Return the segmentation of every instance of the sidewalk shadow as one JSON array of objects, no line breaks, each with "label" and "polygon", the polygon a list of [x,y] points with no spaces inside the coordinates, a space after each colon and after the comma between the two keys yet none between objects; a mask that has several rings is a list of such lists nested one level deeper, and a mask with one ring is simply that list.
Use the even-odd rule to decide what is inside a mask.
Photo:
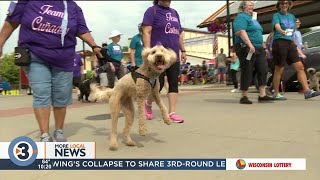
[{"label": "sidewalk shadow", "polygon": [[232,99],[205,99],[203,100],[207,102],[220,103],[233,104],[238,103],[238,100]]},{"label": "sidewalk shadow", "polygon": [[[77,134],[80,131],[84,128],[88,128],[92,130],[94,134],[95,132],[97,135],[101,133],[101,131],[105,131],[108,129],[104,128],[97,128],[91,125],[89,125],[85,123],[65,123],[63,128],[66,139],[67,138]],[[30,137],[36,137],[40,136],[40,133],[38,129],[35,130],[25,134],[25,136]],[[55,128],[55,126],[53,125],[49,127],[50,131],[50,132],[48,133],[52,135]],[[105,135],[104,133],[103,135]]]},{"label": "sidewalk shadow", "polygon": [[[66,137],[69,137],[75,135],[80,132],[83,128],[87,128],[90,129],[90,134],[87,135],[92,135],[93,133],[93,136],[98,129],[98,132],[102,131],[103,130],[101,129],[106,130],[105,128],[99,128],[97,129],[96,127],[85,123],[66,123],[64,126],[64,130]],[[54,127],[49,127],[52,129],[54,129]]]},{"label": "sidewalk shadow", "polygon": [[[98,115],[88,116],[84,119],[89,120],[111,120],[111,114],[100,114]],[[121,112],[119,115],[119,119],[121,117],[125,117],[124,116]]]},{"label": "sidewalk shadow", "polygon": [[[151,142],[160,143],[164,143],[166,142],[162,140],[155,137],[159,134],[157,133],[147,133],[146,136],[142,136],[138,134],[131,134],[131,138],[136,142],[136,146],[137,148],[141,148],[144,147],[144,143]],[[122,143],[126,144],[125,143],[124,140],[122,138]]]}]

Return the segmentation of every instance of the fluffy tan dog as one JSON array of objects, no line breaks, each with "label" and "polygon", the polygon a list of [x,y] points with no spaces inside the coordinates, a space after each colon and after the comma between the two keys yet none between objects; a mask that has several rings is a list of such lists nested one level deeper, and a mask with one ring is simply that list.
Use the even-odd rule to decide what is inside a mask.
[{"label": "fluffy tan dog", "polygon": [[311,89],[315,89],[313,90],[319,91],[319,84],[320,76],[320,72],[316,72],[316,69],[314,68],[308,68],[307,71],[309,74],[309,88]]},{"label": "fluffy tan dog", "polygon": [[177,55],[172,49],[167,49],[160,45],[154,46],[156,47],[144,49],[142,53],[143,63],[140,68],[133,72],[127,74],[118,81],[113,89],[102,90],[96,87],[96,85],[91,85],[91,98],[102,101],[109,101],[111,112],[112,122],[112,126],[110,146],[110,150],[115,150],[118,148],[117,135],[117,127],[119,114],[121,109],[125,115],[125,127],[123,131],[124,139],[125,143],[129,146],[134,146],[137,144],[130,138],[130,132],[134,119],[134,109],[133,100],[137,100],[139,125],[139,135],[145,136],[147,131],[146,126],[146,117],[144,111],[144,102],[151,93],[162,114],[164,123],[169,125],[171,122],[169,118],[168,112],[163,102],[160,97],[159,88],[160,90],[160,84],[158,79],[159,75],[176,62]]}]

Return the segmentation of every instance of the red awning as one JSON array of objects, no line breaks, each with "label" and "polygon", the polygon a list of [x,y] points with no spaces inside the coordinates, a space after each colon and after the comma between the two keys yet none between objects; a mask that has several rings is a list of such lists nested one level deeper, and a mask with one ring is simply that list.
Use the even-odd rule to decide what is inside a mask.
[{"label": "red awning", "polygon": [[210,59],[212,60],[208,60],[207,63],[208,64],[215,64],[216,60],[214,59]]}]

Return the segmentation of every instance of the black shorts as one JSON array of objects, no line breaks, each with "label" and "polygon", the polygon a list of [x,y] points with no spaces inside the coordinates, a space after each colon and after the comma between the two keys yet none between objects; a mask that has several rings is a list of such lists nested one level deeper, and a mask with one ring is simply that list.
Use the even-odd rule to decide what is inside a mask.
[{"label": "black shorts", "polygon": [[272,46],[272,50],[273,60],[275,65],[284,66],[286,62],[289,65],[300,61],[300,58],[299,58],[296,44],[292,41],[283,39],[276,39],[275,41],[274,39]]},{"label": "black shorts", "polygon": [[166,74],[168,80],[169,88],[168,93],[178,93],[178,78],[180,71],[180,62],[177,62],[170,66],[170,68],[166,69],[166,71],[161,74],[159,78],[160,86],[160,91],[161,91],[164,85],[164,77]]}]

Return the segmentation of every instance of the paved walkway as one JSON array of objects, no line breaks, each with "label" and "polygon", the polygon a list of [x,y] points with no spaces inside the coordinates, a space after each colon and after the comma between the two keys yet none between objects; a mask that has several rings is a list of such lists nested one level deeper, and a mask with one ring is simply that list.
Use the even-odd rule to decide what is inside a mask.
[{"label": "paved walkway", "polygon": [[[305,101],[302,95],[297,93],[287,93],[288,100],[284,102],[279,102],[264,104],[257,103],[257,93],[250,93],[249,98],[254,101],[254,105],[239,105],[240,93],[230,93],[231,87],[217,87],[213,85],[205,85],[203,86],[182,86],[177,108],[177,113],[182,114],[186,119],[185,123],[167,126],[160,119],[160,112],[157,107],[153,107],[155,119],[147,122],[148,134],[144,137],[139,136],[136,120],[132,131],[134,140],[138,143],[137,147],[125,147],[119,135],[119,151],[108,151],[109,138],[111,124],[109,107],[102,103],[83,103],[75,102],[68,110],[65,127],[65,133],[70,141],[95,141],[97,145],[97,158],[235,158],[239,157],[248,158],[307,158],[307,171],[120,171],[6,171],[0,172],[0,180],[23,179],[50,179],[54,180],[61,179],[125,179],[131,180],[138,179],[154,180],[171,179],[179,180],[200,179],[211,179],[231,180],[236,179],[257,180],[283,179],[292,180],[316,180],[320,178],[319,164],[320,134],[319,107],[320,97]],[[39,138],[38,126],[30,107],[32,97],[27,95],[18,96],[0,96],[0,118],[1,124],[0,141],[10,141],[16,137],[22,135],[31,137],[35,140]],[[123,118],[119,120],[119,133],[123,130]],[[50,129],[53,130],[54,125],[52,117]],[[166,104],[168,99],[163,96]]]}]

